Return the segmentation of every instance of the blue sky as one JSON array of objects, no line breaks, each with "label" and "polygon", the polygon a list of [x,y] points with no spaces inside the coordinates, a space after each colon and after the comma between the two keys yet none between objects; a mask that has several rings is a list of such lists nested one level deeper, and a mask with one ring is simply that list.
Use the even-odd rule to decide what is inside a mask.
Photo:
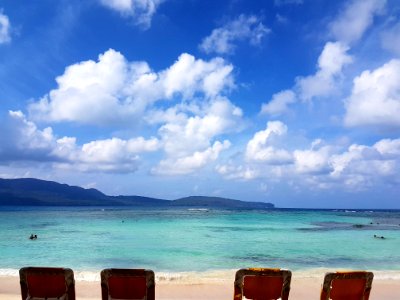
[{"label": "blue sky", "polygon": [[323,207],[400,208],[400,3],[395,0],[324,1],[320,0],[231,1],[169,0],[60,0],[26,1],[2,0],[0,6],[0,178],[32,177],[98,189],[109,195],[139,195],[171,199],[192,195],[218,196],[253,201],[273,202],[280,207]]}]

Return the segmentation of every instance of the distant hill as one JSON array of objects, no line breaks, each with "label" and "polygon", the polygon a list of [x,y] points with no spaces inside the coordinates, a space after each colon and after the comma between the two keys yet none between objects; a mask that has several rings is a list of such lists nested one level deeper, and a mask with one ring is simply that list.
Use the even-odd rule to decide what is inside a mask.
[{"label": "distant hill", "polygon": [[58,182],[40,180],[31,178],[22,178],[20,179],[0,179],[0,204],[5,205],[60,205],[64,206],[73,205],[105,205],[107,202],[108,196],[95,189],[85,189],[80,187],[57,183]]},{"label": "distant hill", "polygon": [[227,208],[225,207],[234,208],[257,208],[261,209],[270,208],[274,208],[274,205],[270,203],[258,202],[250,202],[231,199],[218,197],[194,196],[191,196],[171,201],[173,206],[195,206],[208,207]]},{"label": "distant hill", "polygon": [[19,206],[120,206],[161,207],[175,207],[179,206],[186,207],[225,208],[262,209],[275,207],[272,203],[254,202],[249,202],[218,197],[192,196],[175,200],[168,200],[138,196],[109,196],[95,189],[86,189],[81,187],[64,184],[31,178],[11,179],[0,179],[0,206],[8,205]]}]

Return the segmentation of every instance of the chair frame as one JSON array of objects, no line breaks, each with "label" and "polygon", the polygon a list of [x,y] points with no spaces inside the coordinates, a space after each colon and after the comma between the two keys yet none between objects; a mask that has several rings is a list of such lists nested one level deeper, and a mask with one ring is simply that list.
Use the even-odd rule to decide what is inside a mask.
[{"label": "chair frame", "polygon": [[65,280],[67,300],[75,300],[75,283],[73,270],[68,268],[43,267],[24,267],[19,270],[20,281],[21,293],[22,300],[26,300],[29,295],[29,289],[27,277],[31,274],[38,275],[45,275],[49,276],[54,275],[60,276],[58,275],[63,275]]},{"label": "chair frame", "polygon": [[359,279],[365,279],[365,286],[362,300],[368,300],[372,286],[372,282],[374,276],[372,272],[360,271],[350,271],[346,272],[326,273],[324,278],[324,282],[322,287],[320,300],[329,300],[331,289],[332,282],[335,280]]},{"label": "chair frame", "polygon": [[153,270],[143,269],[125,269],[111,268],[109,269],[105,269],[101,271],[101,282],[102,300],[108,300],[109,293],[108,280],[113,275],[121,277],[146,277],[146,295],[145,300],[155,300],[155,276]]},{"label": "chair frame", "polygon": [[247,268],[245,269],[241,269],[236,272],[234,286],[234,300],[242,300],[243,296],[243,284],[245,276],[255,276],[278,277],[282,277],[283,281],[281,295],[281,300],[288,300],[290,290],[290,286],[291,278],[292,274],[290,270],[286,270],[273,268]]}]

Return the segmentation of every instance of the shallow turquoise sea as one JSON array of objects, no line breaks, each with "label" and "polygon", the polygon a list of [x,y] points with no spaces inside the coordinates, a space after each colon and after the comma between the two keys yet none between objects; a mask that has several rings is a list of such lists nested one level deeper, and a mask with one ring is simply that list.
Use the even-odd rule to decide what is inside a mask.
[{"label": "shallow turquoise sea", "polygon": [[[168,209],[97,208],[67,207],[60,208],[48,207],[1,207],[0,212],[0,275],[14,274],[22,266],[66,266],[78,271],[96,272],[107,267],[146,268],[170,274],[182,272],[209,272],[247,267],[278,267],[305,271],[318,268],[388,270],[400,273],[400,211],[289,210],[224,210],[206,209],[196,210],[184,208]],[[38,240],[29,240],[30,234],[38,234]],[[385,239],[375,238],[374,235],[386,237]]]}]

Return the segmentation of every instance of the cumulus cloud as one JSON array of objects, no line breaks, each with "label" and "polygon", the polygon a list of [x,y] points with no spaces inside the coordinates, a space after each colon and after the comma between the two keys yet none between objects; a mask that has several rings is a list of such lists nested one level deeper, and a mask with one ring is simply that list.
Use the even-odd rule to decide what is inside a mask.
[{"label": "cumulus cloud", "polygon": [[367,160],[371,161],[371,160],[379,158],[379,153],[373,148],[363,145],[352,144],[346,152],[332,156],[331,160],[331,164],[333,168],[331,175],[334,176],[339,176],[345,172],[349,173],[349,170],[347,169],[351,162],[357,161],[359,162],[363,160]]},{"label": "cumulus cloud", "polygon": [[347,52],[349,47],[339,42],[327,42],[318,59],[318,68],[315,74],[304,77],[300,76],[296,78],[296,84],[292,89],[281,91],[273,95],[271,100],[267,103],[263,103],[261,109],[261,114],[269,114],[275,116],[283,114],[289,110],[289,106],[297,102],[298,100],[309,101],[315,98],[326,97],[330,96],[335,93],[343,75],[343,68],[354,60],[352,58]]},{"label": "cumulus cloud", "polygon": [[[205,166],[205,164],[214,161],[218,158],[218,155],[230,145],[230,141],[214,141],[218,136],[224,134],[235,131],[240,127],[242,112],[239,108],[235,106],[227,98],[218,98],[200,106],[180,107],[176,107],[173,113],[166,111],[167,116],[160,118],[169,120],[159,128],[159,133],[163,145],[163,149],[166,155],[166,159],[162,160],[158,166],[153,169],[153,174],[169,174],[174,175],[192,173],[197,169]],[[156,115],[160,117],[160,112]]]},{"label": "cumulus cloud", "polygon": [[359,126],[372,125],[379,126],[400,127],[400,60],[392,60],[382,66],[372,71],[368,70],[364,71],[359,76],[354,79],[353,84],[352,93],[345,103],[346,109],[346,113],[344,121],[347,126]]},{"label": "cumulus cloud", "polygon": [[337,82],[342,74],[342,69],[348,64],[352,63],[352,57],[347,54],[349,47],[339,42],[327,42],[318,60],[318,69],[316,74],[305,77],[298,77],[296,80],[296,86],[299,91],[300,98],[304,100],[310,100],[315,97],[321,97],[331,95],[337,85]]},{"label": "cumulus cloud", "polygon": [[232,104],[229,100],[222,98],[197,108],[198,114],[190,116],[187,115],[183,118],[172,119],[167,123],[160,127],[159,133],[164,143],[166,153],[171,156],[177,156],[186,155],[200,149],[209,147],[210,141],[215,137],[224,133],[235,131],[240,124],[242,115],[242,111],[237,107]]},{"label": "cumulus cloud", "polygon": [[4,15],[2,9],[0,9],[0,44],[2,44],[9,43],[11,40],[10,29],[11,27],[10,22],[8,16]]},{"label": "cumulus cloud", "polygon": [[293,152],[295,164],[296,171],[300,173],[318,174],[325,173],[331,170],[329,163],[329,159],[332,154],[332,147],[327,145],[322,145],[322,140],[317,140],[312,143],[312,148],[307,150],[296,150]]},{"label": "cumulus cloud", "polygon": [[[400,182],[400,139],[382,139],[371,146],[354,144],[346,148],[333,144],[328,144],[320,139],[315,139],[307,149],[282,149],[285,159],[276,159],[272,165],[268,155],[277,153],[275,148],[273,152],[265,144],[260,151],[254,152],[260,156],[251,156],[260,160],[248,159],[246,151],[242,161],[237,157],[224,164],[220,163],[216,167],[216,172],[226,179],[235,180],[250,180],[261,179],[268,183],[295,182],[297,186],[315,189],[345,189],[349,191],[364,190],[380,185],[397,186]],[[261,137],[266,131],[256,133],[247,146],[247,151],[252,143],[254,148],[257,140],[262,141],[269,140]],[[273,126],[278,126],[280,132],[282,124],[277,123]],[[281,157],[276,154],[276,158]]]},{"label": "cumulus cloud", "polygon": [[387,139],[383,139],[374,144],[374,146],[373,146],[384,158],[389,159],[393,158],[400,157],[400,139],[393,139],[395,140]]},{"label": "cumulus cloud", "polygon": [[103,125],[113,123],[130,122],[143,114],[146,109],[158,101],[172,99],[177,96],[187,100],[197,94],[203,95],[206,99],[215,97],[226,89],[234,87],[233,79],[231,74],[233,67],[220,58],[215,58],[208,61],[197,59],[188,54],[182,54],[174,64],[168,68],[159,72],[152,71],[146,62],[128,62],[121,53],[111,49],[98,56],[98,61],[84,61],[67,67],[63,75],[56,78],[58,87],[50,92],[37,102],[32,103],[29,107],[30,116],[35,119],[49,122],[58,122],[65,121],[96,125]]},{"label": "cumulus cloud", "polygon": [[269,114],[275,116],[279,115],[285,112],[289,109],[289,105],[296,102],[296,94],[291,90],[285,90],[280,92],[273,95],[271,100],[267,103],[263,103],[262,105],[261,112],[263,114]]},{"label": "cumulus cloud", "polygon": [[[335,93],[343,75],[343,68],[354,61],[348,53],[351,44],[359,40],[367,29],[373,22],[374,17],[384,13],[386,5],[386,0],[353,0],[341,11],[338,17],[331,23],[329,28],[331,35],[335,38],[336,42],[327,42],[318,59],[318,67],[315,74],[307,76],[300,76],[296,78],[296,82],[293,88],[279,92],[273,95],[271,100],[267,103],[262,104],[261,113],[265,113],[276,116],[284,113],[289,110],[289,106],[297,101],[297,99],[308,101],[314,98],[331,96]],[[396,34],[399,29],[395,27],[390,31],[385,32],[382,36],[382,43],[384,47],[392,51],[397,52],[397,38]],[[274,3],[280,2],[283,4],[288,1],[280,0]],[[298,2],[289,0],[289,2],[297,3]]]},{"label": "cumulus cloud", "polygon": [[260,175],[259,170],[250,166],[246,165],[242,165],[236,166],[234,163],[230,162],[227,164],[217,165],[215,169],[217,173],[218,173],[224,177],[224,178],[232,180],[251,180],[259,177]]},{"label": "cumulus cloud", "polygon": [[200,49],[207,53],[230,54],[234,52],[236,42],[248,40],[251,45],[258,45],[264,36],[270,32],[270,29],[263,25],[259,17],[253,15],[249,16],[241,15],[236,19],[219,28],[214,29],[210,35],[203,39],[202,43],[200,45]]},{"label": "cumulus cloud", "polygon": [[263,162],[273,164],[283,164],[291,162],[292,158],[291,154],[287,151],[283,149],[276,149],[271,142],[275,137],[284,135],[287,131],[287,126],[279,121],[272,121],[267,123],[267,126],[265,130],[255,133],[253,137],[247,144],[245,155],[246,160],[249,161]]},{"label": "cumulus cloud", "polygon": [[[318,68],[315,74],[307,76],[301,76],[297,77],[295,86],[291,89],[282,91],[273,95],[269,102],[262,104],[261,113],[267,113],[273,115],[279,115],[288,111],[290,105],[296,102],[296,99],[304,100],[308,101],[314,98],[333,96],[343,75],[343,68],[352,62],[353,58],[347,53],[350,48],[350,44],[359,40],[370,25],[372,24],[374,16],[384,13],[386,4],[386,0],[352,0],[345,8],[335,20],[330,25],[330,32],[337,42],[327,42],[318,59]],[[387,32],[382,39],[384,45],[389,43],[392,50],[396,45],[396,41],[392,42],[388,39],[394,34]]]},{"label": "cumulus cloud", "polygon": [[396,55],[400,56],[400,22],[398,22],[391,28],[387,30],[382,33],[382,47],[385,49],[390,51]]},{"label": "cumulus cloud", "polygon": [[[47,122],[74,122],[92,125],[114,125],[133,126],[137,121],[144,125],[159,126],[157,133],[160,139],[146,141],[147,145],[152,146],[165,153],[165,158],[153,169],[152,174],[188,174],[214,161],[222,151],[228,148],[229,141],[219,141],[217,136],[239,130],[242,122],[242,110],[234,105],[223,94],[235,87],[232,74],[233,67],[221,58],[216,58],[206,61],[194,57],[188,54],[183,54],[169,67],[158,72],[152,71],[146,62],[128,62],[121,53],[111,49],[99,56],[98,61],[85,61],[67,67],[63,75],[56,78],[58,86],[38,101],[32,103],[29,107],[30,116],[36,120]],[[96,162],[99,169],[106,171],[116,169],[112,161],[117,161],[121,170],[133,171],[130,167],[135,165],[130,163],[137,160],[136,152],[132,149],[132,144],[138,146],[139,140],[120,140],[114,139],[94,141],[82,146],[76,159],[80,162],[79,168],[83,170],[91,168]],[[66,138],[63,142],[63,149],[73,148],[74,141]],[[108,162],[102,159],[103,155],[107,158]]]},{"label": "cumulus cloud", "polygon": [[332,178],[341,179],[345,185],[353,188],[364,189],[380,181],[390,184],[398,184],[400,180],[398,175],[400,170],[400,139],[383,139],[371,146],[353,144],[344,152],[331,157],[331,164],[333,168],[331,174]]},{"label": "cumulus cloud", "polygon": [[31,160],[38,161],[55,160],[60,159],[51,153],[56,145],[52,129],[48,127],[41,130],[34,123],[27,120],[21,111],[9,111],[8,117],[2,122],[0,140],[0,161],[5,162],[10,162],[16,160],[26,161]]},{"label": "cumulus cloud", "polygon": [[216,58],[212,59],[208,62],[200,59],[197,60],[192,56],[188,54],[182,54],[174,64],[166,70],[160,73],[160,83],[163,88],[163,92],[168,99],[178,93],[183,95],[186,98],[191,98],[197,92],[203,93],[208,97],[214,97],[221,93],[226,88],[230,88],[234,87],[233,79],[231,75],[233,69],[233,65],[227,64],[222,58]]},{"label": "cumulus cloud", "polygon": [[347,5],[334,22],[331,23],[330,28],[332,35],[339,41],[350,44],[359,40],[369,26],[373,23],[373,19],[375,15],[383,14],[386,4],[386,0],[354,0],[347,4]]},{"label": "cumulus cloud", "polygon": [[192,173],[197,170],[204,167],[209,163],[216,160],[219,156],[220,152],[230,147],[230,142],[226,140],[222,142],[217,141],[210,147],[203,151],[197,151],[190,155],[182,157],[175,158],[171,158],[164,160],[160,161],[159,165],[155,168],[153,168],[152,173],[159,175],[182,175]]},{"label": "cumulus cloud", "polygon": [[147,140],[141,137],[124,140],[118,138],[114,138],[102,140],[97,140],[78,146],[75,138],[65,137],[57,140],[57,147],[53,152],[68,160],[54,165],[59,168],[76,170],[77,169],[84,172],[101,172],[124,173],[128,173],[136,171],[140,162],[139,154],[155,151],[159,149],[160,145],[159,141],[154,137]]},{"label": "cumulus cloud", "polygon": [[143,27],[144,29],[148,29],[150,27],[153,15],[154,15],[158,7],[164,0],[100,0],[100,3],[105,6],[120,13],[125,17],[129,17],[133,19],[136,24]]},{"label": "cumulus cloud", "polygon": [[51,163],[57,168],[66,168],[75,170],[86,171],[119,172],[120,173],[136,171],[139,161],[139,154],[158,150],[160,146],[159,140],[155,138],[146,139],[139,137],[126,140],[115,138],[91,141],[80,146],[77,143],[75,137],[66,137],[58,138],[54,135],[51,127],[40,130],[35,123],[29,121],[23,113],[19,111],[10,111],[7,119],[2,126],[2,132],[5,132],[0,137],[0,161],[6,163],[19,161],[34,162],[44,162]]},{"label": "cumulus cloud", "polygon": [[124,140],[117,138],[113,138],[105,140],[100,140],[94,141],[87,143],[82,146],[82,150],[83,156],[85,161],[96,162],[119,160],[123,157],[129,157],[129,155],[144,152],[153,151],[157,150],[159,146],[159,142],[156,138],[152,138],[146,141],[143,137],[133,138],[135,139]]}]

